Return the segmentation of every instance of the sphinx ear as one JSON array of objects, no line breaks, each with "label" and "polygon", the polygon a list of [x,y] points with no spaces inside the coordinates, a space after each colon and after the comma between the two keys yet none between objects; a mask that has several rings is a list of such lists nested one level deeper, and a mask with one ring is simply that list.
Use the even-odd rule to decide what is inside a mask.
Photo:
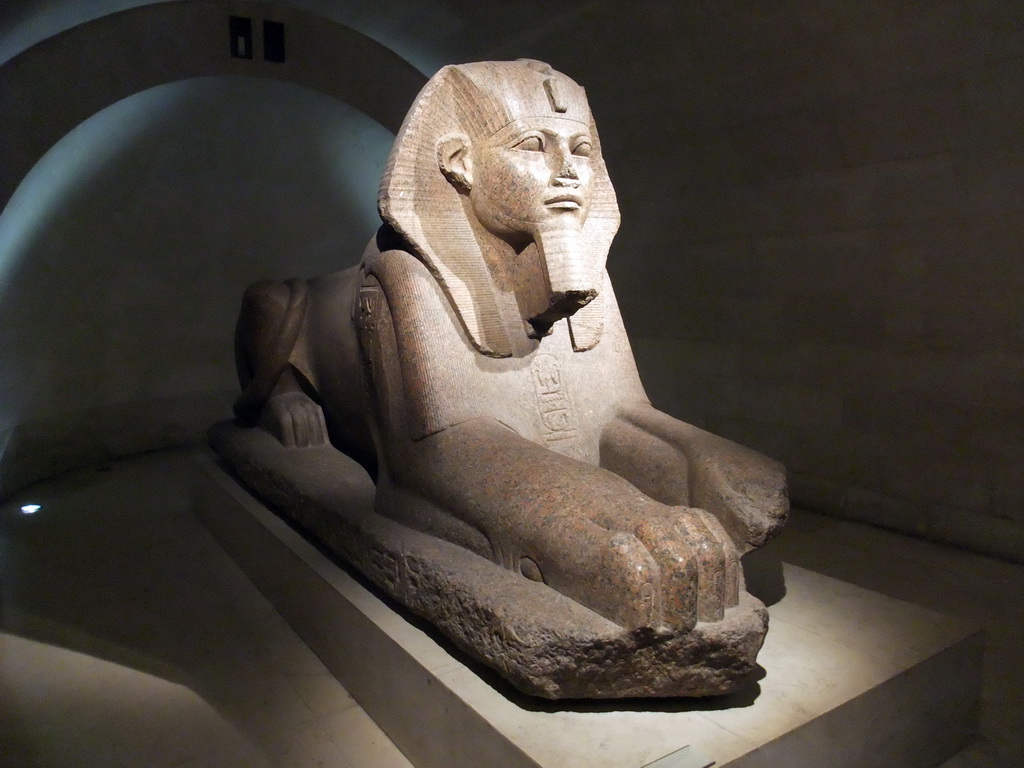
[{"label": "sphinx ear", "polygon": [[437,145],[437,157],[438,165],[441,171],[451,184],[461,191],[469,192],[473,185],[472,170],[472,159],[470,151],[471,145],[469,138],[463,134],[448,134],[440,139]]}]

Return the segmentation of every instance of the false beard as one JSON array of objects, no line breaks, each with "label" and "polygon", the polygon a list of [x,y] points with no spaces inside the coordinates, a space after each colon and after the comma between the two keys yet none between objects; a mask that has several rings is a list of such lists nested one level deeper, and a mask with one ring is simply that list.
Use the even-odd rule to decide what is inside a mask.
[{"label": "false beard", "polygon": [[588,254],[584,251],[581,233],[581,222],[574,216],[566,215],[538,225],[534,238],[541,264],[546,275],[546,292],[547,306],[527,319],[532,332],[527,335],[536,339],[549,335],[552,327],[557,321],[571,316],[588,304],[599,294]]}]

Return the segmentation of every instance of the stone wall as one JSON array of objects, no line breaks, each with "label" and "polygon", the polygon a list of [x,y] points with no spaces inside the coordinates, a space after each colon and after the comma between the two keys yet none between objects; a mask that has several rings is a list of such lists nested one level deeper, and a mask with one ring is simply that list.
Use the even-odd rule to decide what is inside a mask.
[{"label": "stone wall", "polygon": [[[1024,109],[1019,93],[1024,77],[1024,7],[1012,2],[966,1],[934,3],[793,3],[768,10],[716,14],[704,19],[702,43],[679,42],[665,57],[680,60],[640,76],[638,93],[663,93],[665,103],[618,93],[647,111],[645,123],[614,125],[607,153],[622,198],[624,226],[613,270],[650,394],[667,410],[782,459],[790,469],[793,503],[1018,559],[1024,558]],[[639,200],[625,190],[649,192]]]}]

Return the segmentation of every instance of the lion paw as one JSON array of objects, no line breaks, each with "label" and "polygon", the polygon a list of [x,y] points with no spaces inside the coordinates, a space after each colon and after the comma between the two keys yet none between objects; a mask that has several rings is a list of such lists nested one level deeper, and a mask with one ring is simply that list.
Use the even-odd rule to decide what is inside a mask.
[{"label": "lion paw", "polygon": [[286,447],[313,447],[328,443],[328,434],[323,412],[320,406],[302,392],[288,392],[272,396],[264,406],[260,416],[260,425],[274,436]]},{"label": "lion paw", "polygon": [[629,629],[648,628],[656,630],[685,631],[699,623],[721,621],[726,609],[739,603],[739,561],[735,547],[716,519],[703,510],[681,507],[662,507],[656,515],[649,509],[639,516],[626,513],[613,527],[606,518],[601,525],[579,520],[549,521],[540,535],[532,537],[516,568],[530,579],[541,581],[609,619]]}]

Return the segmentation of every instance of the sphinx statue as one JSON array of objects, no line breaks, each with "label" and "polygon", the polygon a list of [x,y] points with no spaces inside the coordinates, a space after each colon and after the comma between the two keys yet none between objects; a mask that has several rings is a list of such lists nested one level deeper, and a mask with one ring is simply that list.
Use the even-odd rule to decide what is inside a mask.
[{"label": "sphinx statue", "polygon": [[777,462],[655,410],[644,392],[604,264],[620,217],[584,89],[542,62],[522,60],[446,66],[431,79],[413,104],[394,146],[380,186],[378,205],[383,224],[354,269],[308,280],[256,283],[246,291],[236,333],[236,358],[242,386],[234,422],[214,426],[210,443],[245,483],[385,591],[526,693],[551,698],[706,695],[731,692],[749,677],[767,628],[767,611],[745,588],[740,557],[778,532],[788,511],[784,470]]}]

